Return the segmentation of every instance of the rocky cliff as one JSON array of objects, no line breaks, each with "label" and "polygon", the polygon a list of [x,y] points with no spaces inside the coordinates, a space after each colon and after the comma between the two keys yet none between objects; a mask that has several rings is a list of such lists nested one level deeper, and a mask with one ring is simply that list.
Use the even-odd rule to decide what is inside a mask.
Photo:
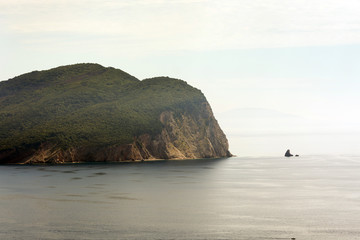
[{"label": "rocky cliff", "polygon": [[0,123],[0,163],[11,163],[34,164],[40,163],[97,162],[136,161],[162,159],[191,159],[229,157],[228,142],[213,114],[210,106],[201,92],[182,81],[168,78],[157,78],[140,81],[122,71],[95,65],[83,64],[67,66],[20,76],[0,84],[0,99],[2,123]]}]

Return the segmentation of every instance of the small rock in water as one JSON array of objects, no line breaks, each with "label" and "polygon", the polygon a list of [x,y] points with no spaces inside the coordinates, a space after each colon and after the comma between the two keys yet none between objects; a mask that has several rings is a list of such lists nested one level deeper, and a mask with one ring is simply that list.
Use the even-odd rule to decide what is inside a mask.
[{"label": "small rock in water", "polygon": [[293,156],[290,152],[290,150],[288,149],[285,154],[285,157],[289,157]]}]

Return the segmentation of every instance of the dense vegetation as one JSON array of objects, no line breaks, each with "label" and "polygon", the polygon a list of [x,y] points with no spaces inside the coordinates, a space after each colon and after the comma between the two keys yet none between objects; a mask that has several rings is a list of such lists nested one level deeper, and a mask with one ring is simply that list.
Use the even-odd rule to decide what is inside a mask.
[{"label": "dense vegetation", "polygon": [[0,151],[15,148],[19,149],[31,146],[37,146],[42,143],[53,143],[64,148],[71,146],[97,146],[130,143],[134,137],[144,133],[155,134],[160,132],[162,127],[159,118],[161,112],[170,110],[176,112],[193,111],[200,107],[200,103],[206,101],[202,93],[181,80],[172,79],[167,77],[158,77],[141,81],[130,75],[118,69],[103,67],[97,64],[77,64],[75,65],[64,66],[44,71],[36,71],[19,76],[9,80],[0,82]]}]

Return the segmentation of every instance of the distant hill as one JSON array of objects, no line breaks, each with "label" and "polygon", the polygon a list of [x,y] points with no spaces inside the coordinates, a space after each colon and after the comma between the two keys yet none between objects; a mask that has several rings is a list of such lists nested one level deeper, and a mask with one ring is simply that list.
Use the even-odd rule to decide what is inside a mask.
[{"label": "distant hill", "polygon": [[201,91],[188,85],[185,81],[164,77],[146,79],[142,81],[118,69],[104,67],[97,64],[74,64],[76,65],[63,66],[48,70],[31,72],[0,83],[0,163],[36,163],[49,162],[54,163],[92,161],[115,161],[161,159],[176,159],[230,156],[227,140],[214,117],[210,107]]}]

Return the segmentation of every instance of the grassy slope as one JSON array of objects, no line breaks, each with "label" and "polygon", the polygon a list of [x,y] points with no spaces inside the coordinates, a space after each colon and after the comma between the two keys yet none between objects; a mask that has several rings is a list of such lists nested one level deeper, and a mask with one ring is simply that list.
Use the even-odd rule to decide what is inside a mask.
[{"label": "grassy slope", "polygon": [[200,106],[200,102],[206,101],[202,93],[198,90],[188,85],[184,81],[163,77],[148,79],[141,81],[120,70],[112,68],[105,68],[96,64],[77,64],[73,65],[60,67],[45,71],[37,71],[22,75],[4,82],[0,82],[0,151],[12,148],[26,148],[30,146],[35,146],[43,142],[51,142],[65,148],[71,146],[89,146],[93,145],[100,146],[130,143],[134,137],[144,133],[156,134],[160,132],[161,126],[159,119],[159,113],[169,110],[177,112],[193,111]]}]

